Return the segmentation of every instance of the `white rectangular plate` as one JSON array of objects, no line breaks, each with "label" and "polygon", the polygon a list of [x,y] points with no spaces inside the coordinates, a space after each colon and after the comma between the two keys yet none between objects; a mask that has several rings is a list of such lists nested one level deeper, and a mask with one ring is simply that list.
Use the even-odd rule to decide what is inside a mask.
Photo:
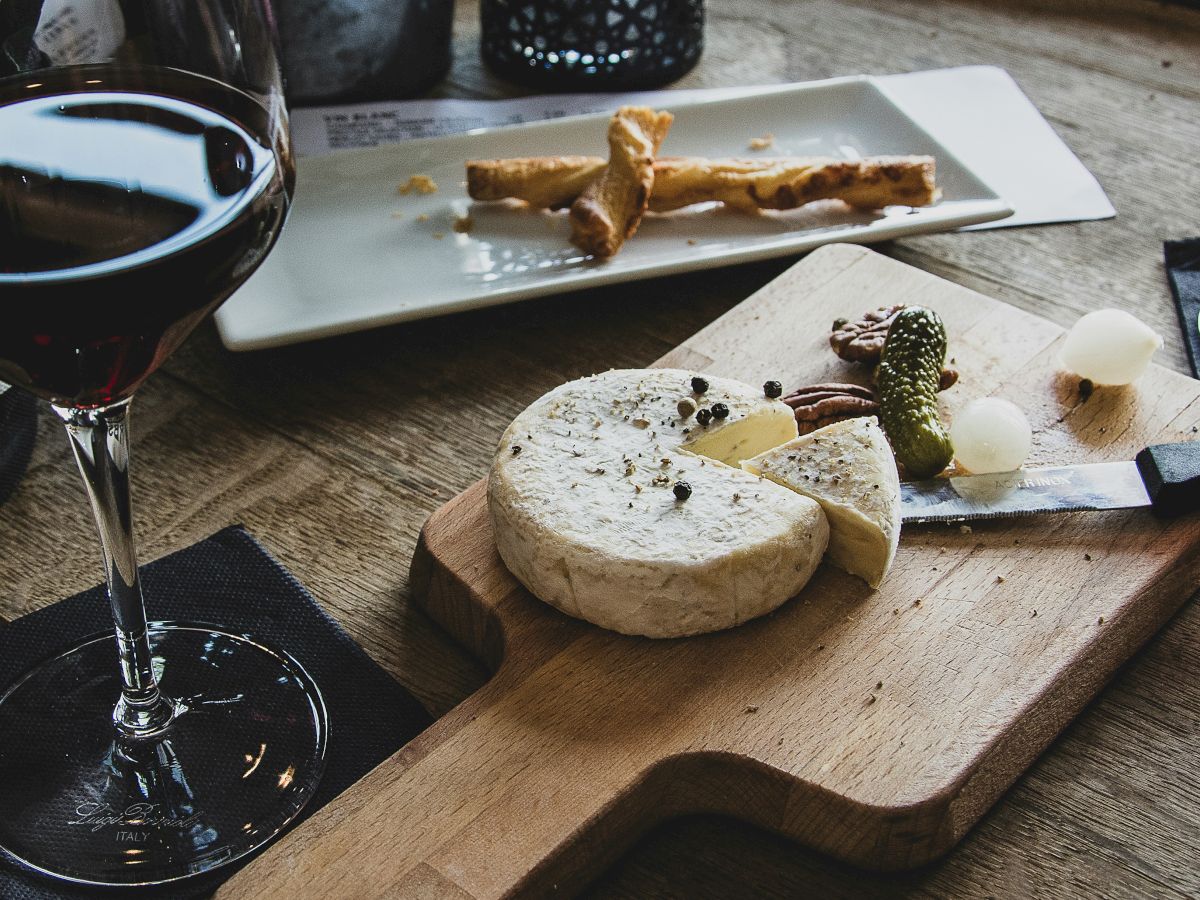
[{"label": "white rectangular plate", "polygon": [[[799,210],[754,216],[731,212],[712,204],[645,218],[636,235],[608,262],[587,258],[569,243],[566,213],[524,209],[508,203],[475,203],[466,196],[464,163],[469,159],[568,154],[607,155],[607,115],[591,115],[411,142],[302,160],[298,167],[296,197],[284,234],[260,270],[216,312],[222,341],[233,350],[260,349],[426,317],[600,285],[791,254],[832,242],[866,243],[1000,219],[1013,210],[964,165],[888,100],[868,77],[855,77],[818,82],[755,96],[672,105],[675,120],[661,154],[753,157],[749,139],[773,133],[775,144],[761,155],[830,156],[850,159],[874,155],[925,154],[935,157],[942,200],[927,208],[894,207],[874,213],[854,212],[838,202],[813,203]],[[399,195],[397,188],[417,173],[431,177],[440,188],[434,193]],[[455,233],[454,220],[470,215],[470,233]]]}]

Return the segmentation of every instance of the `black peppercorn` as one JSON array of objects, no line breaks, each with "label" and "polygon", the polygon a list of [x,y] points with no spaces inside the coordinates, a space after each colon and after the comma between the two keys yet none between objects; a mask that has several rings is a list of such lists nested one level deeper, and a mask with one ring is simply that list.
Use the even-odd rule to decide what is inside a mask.
[{"label": "black peppercorn", "polygon": [[711,407],[711,413],[714,418],[719,420],[727,418],[730,412],[728,407],[726,404],[718,402]]},{"label": "black peppercorn", "polygon": [[707,426],[711,421],[713,416],[712,411],[706,408],[700,408],[695,415],[696,421],[702,426]]},{"label": "black peppercorn", "polygon": [[684,481],[674,483],[673,490],[674,495],[678,501],[685,501],[692,495],[692,489],[688,483]]},{"label": "black peppercorn", "polygon": [[694,376],[691,380],[691,384],[693,391],[697,394],[703,394],[708,390],[709,384],[707,380],[699,376]]},{"label": "black peppercorn", "polygon": [[775,380],[771,380],[764,383],[764,393],[767,398],[775,399],[782,396],[782,386],[780,382]]}]

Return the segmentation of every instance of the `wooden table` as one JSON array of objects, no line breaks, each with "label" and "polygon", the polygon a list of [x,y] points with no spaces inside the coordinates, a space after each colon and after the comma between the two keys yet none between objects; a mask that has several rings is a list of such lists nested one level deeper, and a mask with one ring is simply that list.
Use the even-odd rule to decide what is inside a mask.
[{"label": "wooden table", "polygon": [[[143,390],[136,405],[138,531],[145,560],[184,546],[229,523],[244,521],[364,647],[438,715],[484,682],[486,674],[407,601],[407,568],[418,529],[429,512],[482,475],[503,425],[535,396],[564,380],[608,367],[644,365],[738,302],[793,262],[782,260],[553,298],[270,352],[231,355],[206,325]],[[1120,214],[1115,221],[921,237],[878,247],[890,255],[1066,325],[1098,304],[1133,309],[1168,338],[1158,360],[1183,372],[1187,364],[1161,266],[1161,240],[1200,234],[1200,11],[1143,0],[984,3],[977,0],[709,0],[706,55],[679,87],[753,84],[984,63],[1006,67],[1107,190]],[[859,872],[740,823],[707,817],[674,821],[647,835],[590,889],[594,897],[869,896],[1196,896],[1200,888],[1200,608],[1191,603],[1154,639],[946,859],[916,874],[880,876]],[[13,618],[94,583],[100,575],[92,528],[60,427],[45,411],[32,468],[18,493],[0,509],[0,617]],[[477,6],[458,3],[454,71],[439,94],[490,98],[516,93],[484,71],[477,55]]]}]

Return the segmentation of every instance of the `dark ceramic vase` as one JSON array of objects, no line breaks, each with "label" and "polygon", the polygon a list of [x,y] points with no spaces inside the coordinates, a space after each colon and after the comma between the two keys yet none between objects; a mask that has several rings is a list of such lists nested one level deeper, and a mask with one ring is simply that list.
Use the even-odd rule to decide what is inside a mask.
[{"label": "dark ceramic vase", "polygon": [[453,0],[275,0],[288,105],[297,106],[408,98],[424,93],[447,73],[451,58],[450,44]]}]

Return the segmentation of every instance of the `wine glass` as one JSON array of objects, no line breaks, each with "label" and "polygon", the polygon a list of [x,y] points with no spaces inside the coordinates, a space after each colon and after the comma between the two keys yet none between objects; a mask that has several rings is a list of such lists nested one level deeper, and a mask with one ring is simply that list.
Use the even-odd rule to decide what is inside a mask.
[{"label": "wine glass", "polygon": [[199,874],[242,857],[280,832],[311,796],[322,772],[328,726],[318,687],[292,657],[247,635],[204,623],[147,623],[136,564],[130,503],[128,415],[132,394],[200,322],[260,265],[282,228],[294,179],[270,7],[265,0],[25,0],[0,3],[0,379],[47,399],[66,426],[99,530],[115,629],[39,664],[0,694],[0,850],[26,867],[69,881],[107,885],[157,884]]}]

